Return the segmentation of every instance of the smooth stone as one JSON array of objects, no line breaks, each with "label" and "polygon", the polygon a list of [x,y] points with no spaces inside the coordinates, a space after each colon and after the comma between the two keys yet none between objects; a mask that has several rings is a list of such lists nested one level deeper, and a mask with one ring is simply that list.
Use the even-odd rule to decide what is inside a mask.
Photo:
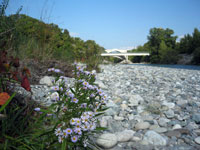
[{"label": "smooth stone", "polygon": [[120,104],[122,101],[122,99],[118,97],[112,101],[116,104]]},{"label": "smooth stone", "polygon": [[145,115],[141,117],[144,121],[152,121],[153,119],[153,117],[148,115]]},{"label": "smooth stone", "polygon": [[135,136],[133,136],[131,140],[132,141],[133,141],[137,142],[142,140],[142,138]]},{"label": "smooth stone", "polygon": [[177,129],[181,129],[183,127],[179,124],[175,124],[172,128],[173,130]]},{"label": "smooth stone", "polygon": [[129,107],[125,104],[121,104],[120,106],[122,110],[125,110]]},{"label": "smooth stone", "polygon": [[173,131],[167,131],[165,134],[166,136],[171,137],[180,137],[181,135],[182,134],[178,131],[177,131],[171,130]]},{"label": "smooth stone", "polygon": [[181,106],[187,104],[189,102],[186,100],[179,100],[176,102],[178,106],[179,104]]},{"label": "smooth stone", "polygon": [[159,117],[158,124],[161,125],[159,126],[166,127],[168,122],[170,122],[170,120],[166,118],[161,117],[160,119]]},{"label": "smooth stone", "polygon": [[103,116],[100,121],[100,126],[103,127],[107,127],[108,123],[109,122],[107,121],[112,119],[112,116]]},{"label": "smooth stone", "polygon": [[200,136],[194,139],[197,144],[200,144]]},{"label": "smooth stone", "polygon": [[160,126],[156,124],[152,125],[148,128],[151,130],[153,130],[157,128],[160,128]]},{"label": "smooth stone", "polygon": [[113,133],[118,132],[120,132],[124,130],[123,123],[120,121],[112,120],[108,120],[108,130]]},{"label": "smooth stone", "polygon": [[140,95],[131,95],[129,101],[129,106],[138,106],[141,101],[145,101],[144,100]]},{"label": "smooth stone", "polygon": [[168,125],[173,126],[176,124],[180,124],[180,121],[176,120],[170,120],[172,121],[168,122]]},{"label": "smooth stone", "polygon": [[195,132],[199,137],[200,135],[200,129],[196,129],[198,130],[194,130],[194,134]]},{"label": "smooth stone", "polygon": [[164,105],[163,107],[162,105],[160,110],[163,111],[168,111],[169,109],[169,107]]},{"label": "smooth stone", "polygon": [[146,132],[144,136],[143,141],[145,141],[149,144],[155,145],[158,146],[166,146],[167,144],[167,140],[162,136],[154,131],[149,130],[149,131]]},{"label": "smooth stone", "polygon": [[107,88],[103,82],[100,81],[98,82],[97,83],[101,89],[107,89]]},{"label": "smooth stone", "polygon": [[172,109],[168,109],[170,110],[164,112],[164,113],[168,119],[170,119],[174,117],[175,115],[173,110]]},{"label": "smooth stone", "polygon": [[137,111],[139,114],[142,113],[145,109],[145,107],[140,105],[137,107]]},{"label": "smooth stone", "polygon": [[141,143],[139,144],[144,145],[149,145],[149,142],[145,140],[143,140],[139,142]]},{"label": "smooth stone", "polygon": [[114,118],[114,120],[120,121],[124,120],[124,117],[119,116],[115,115]]},{"label": "smooth stone", "polygon": [[140,116],[147,116],[151,114],[149,111],[144,111],[138,114],[142,115]]},{"label": "smooth stone", "polygon": [[110,99],[107,104],[106,102],[106,106],[109,107],[117,107],[119,106],[112,101]]},{"label": "smooth stone", "polygon": [[158,128],[152,129],[156,132],[159,133],[163,133],[167,132],[167,129],[165,128],[160,127]]},{"label": "smooth stone", "polygon": [[52,80],[55,78],[48,76],[44,76],[44,77],[40,79],[39,84],[44,84],[49,86],[53,86]]},{"label": "smooth stone", "polygon": [[134,115],[132,114],[128,114],[128,118],[129,120],[133,120],[134,119]]},{"label": "smooth stone", "polygon": [[174,131],[177,131],[181,133],[182,134],[189,135],[190,133],[191,132],[187,129],[183,128],[179,129],[175,129]]},{"label": "smooth stone", "polygon": [[187,129],[186,129],[180,128],[182,129],[177,129],[166,132],[165,135],[169,137],[176,136],[174,137],[179,137],[183,134],[188,135],[190,134],[190,131]]},{"label": "smooth stone", "polygon": [[122,104],[127,104],[127,101],[122,101]]},{"label": "smooth stone", "polygon": [[115,133],[115,134],[117,138],[118,142],[126,142],[132,139],[132,138],[135,133],[133,130],[123,130],[125,131]]},{"label": "smooth stone", "polygon": [[100,127],[107,127],[107,120],[103,119],[101,120],[100,121]]},{"label": "smooth stone", "polygon": [[107,133],[100,135],[96,141],[96,144],[100,146],[101,147],[106,148],[110,148],[114,147],[117,143],[117,138],[115,134]]},{"label": "smooth stone", "polygon": [[140,122],[136,124],[135,127],[136,130],[141,130],[148,129],[150,126],[151,125],[147,122]]},{"label": "smooth stone", "polygon": [[200,114],[198,113],[195,114],[194,115],[193,113],[192,118],[195,122],[195,123],[200,124]]},{"label": "smooth stone", "polygon": [[169,102],[167,102],[165,101],[161,104],[166,106],[170,109],[171,109],[175,107],[175,103]]},{"label": "smooth stone", "polygon": [[114,108],[110,108],[105,111],[105,115],[109,116],[113,116],[117,114],[117,112]]}]

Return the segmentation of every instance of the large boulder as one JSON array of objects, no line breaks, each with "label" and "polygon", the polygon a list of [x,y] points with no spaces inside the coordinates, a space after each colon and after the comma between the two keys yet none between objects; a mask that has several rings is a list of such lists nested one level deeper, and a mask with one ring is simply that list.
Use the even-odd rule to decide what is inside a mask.
[{"label": "large boulder", "polygon": [[146,132],[143,139],[145,141],[149,144],[155,145],[158,146],[166,146],[167,145],[167,141],[166,138],[165,138],[159,134],[154,131],[149,130],[149,131]]},{"label": "large boulder", "polygon": [[117,144],[118,140],[116,135],[114,134],[109,133],[105,133],[105,134],[100,135],[96,141],[96,144],[103,148],[111,148],[115,146]]}]

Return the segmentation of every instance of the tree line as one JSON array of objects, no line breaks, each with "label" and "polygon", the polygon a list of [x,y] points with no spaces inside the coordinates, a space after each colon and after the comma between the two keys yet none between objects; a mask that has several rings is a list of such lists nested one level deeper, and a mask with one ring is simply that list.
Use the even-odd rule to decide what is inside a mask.
[{"label": "tree line", "polygon": [[178,37],[173,35],[174,33],[175,32],[171,29],[167,28],[166,29],[160,28],[154,28],[150,29],[149,34],[147,37],[148,41],[142,46],[138,46],[137,48],[132,50],[132,52],[148,52],[150,53],[150,57],[146,56],[142,57],[133,57],[130,59],[134,62],[147,62],[159,64],[176,64],[181,58],[183,54],[188,55],[192,55],[192,59],[190,63],[193,64],[200,64],[200,32],[196,27],[194,30],[192,34],[187,34],[182,38],[178,42],[177,39]]}]

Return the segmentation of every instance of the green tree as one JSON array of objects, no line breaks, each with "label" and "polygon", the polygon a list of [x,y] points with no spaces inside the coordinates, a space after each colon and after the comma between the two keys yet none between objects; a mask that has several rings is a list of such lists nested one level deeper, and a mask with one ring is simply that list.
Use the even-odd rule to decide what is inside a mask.
[{"label": "green tree", "polygon": [[160,49],[162,41],[163,41],[168,48],[174,49],[176,45],[176,38],[177,38],[176,36],[172,36],[174,33],[174,31],[170,29],[166,28],[168,29],[158,28],[153,28],[151,29],[150,30],[150,35],[148,37],[148,41],[151,57],[150,61],[152,62],[150,63],[160,63],[161,59],[161,53],[162,49]]},{"label": "green tree", "polygon": [[85,43],[85,51],[86,49],[85,56],[85,61],[87,65],[88,70],[97,69],[95,70],[99,71],[99,66],[98,66],[102,61],[102,57],[100,55],[103,51],[104,53],[104,48],[99,46],[99,45],[94,42],[96,41],[91,40],[87,40]]},{"label": "green tree", "polygon": [[200,47],[200,31],[196,28],[195,27],[193,34],[193,39],[192,43],[193,47],[194,50],[199,47]]},{"label": "green tree", "polygon": [[163,64],[173,64],[177,63],[178,58],[177,56],[178,54],[175,49],[170,48],[172,47],[167,47],[167,46],[163,40],[160,45],[160,49],[159,47],[160,53],[160,63]]},{"label": "green tree", "polygon": [[181,39],[179,44],[179,48],[177,49],[179,49],[179,53],[183,53],[181,54],[186,53],[191,54],[193,52],[192,43],[193,39],[191,35],[188,34],[184,36],[185,37]]}]

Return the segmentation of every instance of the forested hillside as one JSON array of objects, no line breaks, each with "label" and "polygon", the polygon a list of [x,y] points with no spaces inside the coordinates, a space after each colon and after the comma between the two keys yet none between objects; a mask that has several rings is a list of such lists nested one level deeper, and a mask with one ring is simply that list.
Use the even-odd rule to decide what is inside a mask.
[{"label": "forested hillside", "polygon": [[56,60],[68,62],[70,63],[75,61],[87,63],[89,67],[96,67],[99,62],[100,64],[100,59],[99,54],[103,52],[104,48],[98,45],[95,41],[91,40],[84,41],[77,37],[71,37],[68,30],[59,28],[59,26],[55,24],[48,24],[44,22],[22,14],[19,14],[20,8],[15,15],[5,16],[5,10],[8,4],[2,4],[0,8],[0,13],[1,11],[0,18],[0,50],[6,50],[13,55],[18,57],[21,59],[27,59],[44,60]]}]

